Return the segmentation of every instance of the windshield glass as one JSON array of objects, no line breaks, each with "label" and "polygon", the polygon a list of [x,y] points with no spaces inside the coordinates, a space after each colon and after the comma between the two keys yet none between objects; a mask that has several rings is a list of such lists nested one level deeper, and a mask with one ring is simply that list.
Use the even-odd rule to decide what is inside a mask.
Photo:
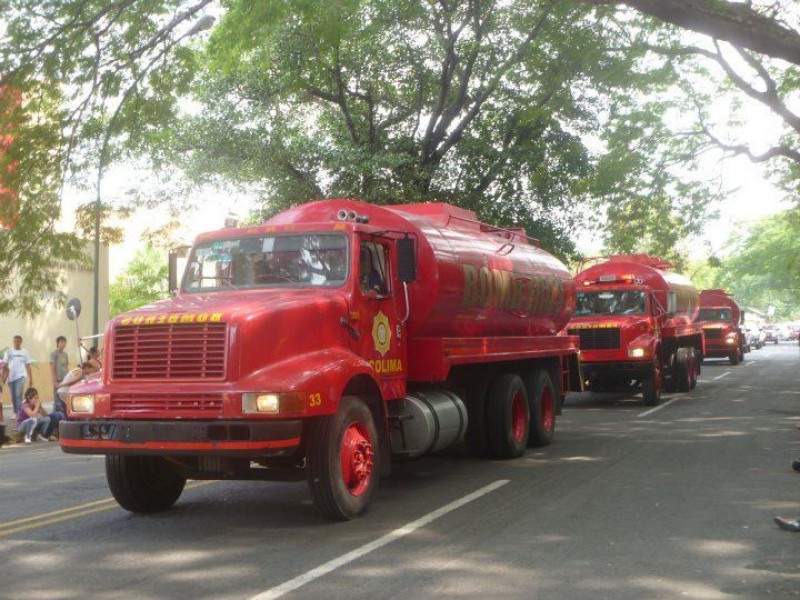
[{"label": "windshield glass", "polygon": [[274,235],[209,241],[198,245],[194,248],[186,270],[183,289],[189,292],[229,289],[241,289],[308,286],[337,287],[345,282],[348,272],[348,239],[342,234],[310,234]]},{"label": "windshield glass", "polygon": [[577,305],[576,316],[617,314],[624,315],[645,314],[646,308],[645,295],[644,291],[634,290],[628,291],[577,292]]},{"label": "windshield glass", "polygon": [[701,308],[696,321],[731,321],[731,312],[729,309],[715,308]]}]

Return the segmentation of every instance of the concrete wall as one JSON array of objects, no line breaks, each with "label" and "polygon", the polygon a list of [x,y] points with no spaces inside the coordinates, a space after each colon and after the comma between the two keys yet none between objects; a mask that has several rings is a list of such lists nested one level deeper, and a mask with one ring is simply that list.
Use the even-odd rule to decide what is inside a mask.
[{"label": "concrete wall", "polygon": [[[23,319],[14,314],[0,315],[0,352],[11,346],[13,335],[22,335],[23,345],[31,354],[34,383],[44,401],[51,401],[53,394],[49,363],[49,354],[55,347],[55,338],[63,334],[67,339],[66,351],[70,360],[70,368],[78,363],[78,352],[76,340],[76,323],[67,319],[65,307],[59,307],[49,301],[44,311],[32,319]],[[86,247],[87,260],[83,264],[69,263],[63,265],[64,283],[64,293],[68,299],[76,297],[81,301],[82,310],[78,323],[80,336],[92,335],[94,282],[92,266],[94,249],[90,242]],[[102,334],[109,317],[108,246],[101,246],[100,256],[99,315],[99,327]],[[3,387],[2,400],[7,406],[11,403],[7,386]],[[86,348],[95,345],[102,347],[102,340],[92,340],[85,343]]]}]

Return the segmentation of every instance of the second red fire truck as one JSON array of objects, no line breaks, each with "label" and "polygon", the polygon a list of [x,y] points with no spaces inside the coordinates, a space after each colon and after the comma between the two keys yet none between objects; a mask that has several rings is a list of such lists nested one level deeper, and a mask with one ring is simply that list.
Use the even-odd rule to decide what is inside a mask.
[{"label": "second red fire truck", "polygon": [[704,350],[702,328],[694,322],[698,307],[698,293],[689,279],[672,271],[672,265],[658,258],[647,255],[632,255],[616,255],[602,259],[595,259],[596,263],[576,274],[577,300],[576,312],[567,329],[568,333],[579,336],[583,373],[588,389],[595,391],[626,391],[640,389],[646,404],[657,405],[660,401],[663,388],[685,392],[695,387]]}]

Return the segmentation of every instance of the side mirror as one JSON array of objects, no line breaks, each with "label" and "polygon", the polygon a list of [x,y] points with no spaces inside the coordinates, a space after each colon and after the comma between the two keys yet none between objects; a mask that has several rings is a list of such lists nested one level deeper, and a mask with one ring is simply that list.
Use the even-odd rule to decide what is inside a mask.
[{"label": "side mirror", "polygon": [[414,240],[410,238],[402,238],[397,240],[398,262],[398,277],[401,282],[409,283],[416,280],[416,250]]},{"label": "side mirror", "polygon": [[189,246],[184,246],[173,249],[169,252],[168,263],[168,288],[170,295],[174,295],[178,291],[180,280],[182,276],[189,250]]},{"label": "side mirror", "polygon": [[79,298],[73,298],[68,301],[66,309],[66,313],[69,320],[76,320],[80,315],[82,307]]}]

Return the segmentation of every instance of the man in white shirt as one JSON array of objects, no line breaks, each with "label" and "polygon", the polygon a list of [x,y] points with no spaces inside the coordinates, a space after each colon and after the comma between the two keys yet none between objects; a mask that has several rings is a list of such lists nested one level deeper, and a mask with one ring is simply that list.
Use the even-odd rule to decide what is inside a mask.
[{"label": "man in white shirt", "polygon": [[7,381],[11,396],[15,418],[21,409],[23,393],[26,376],[28,380],[28,387],[32,387],[33,383],[30,355],[28,351],[22,347],[22,336],[16,335],[13,339],[13,347],[6,350],[3,358],[8,369]]}]

